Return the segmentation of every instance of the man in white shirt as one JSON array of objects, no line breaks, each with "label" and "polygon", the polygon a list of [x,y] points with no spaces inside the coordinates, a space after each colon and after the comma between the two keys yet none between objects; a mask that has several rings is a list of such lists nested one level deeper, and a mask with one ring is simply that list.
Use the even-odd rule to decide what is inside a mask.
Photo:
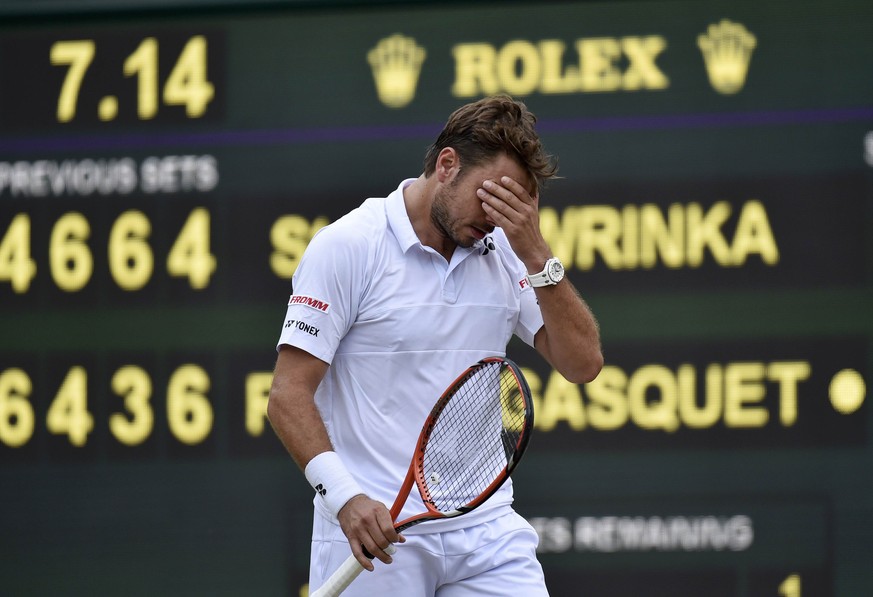
[{"label": "man in white shirt", "polygon": [[[541,568],[536,559],[536,533],[512,509],[511,481],[468,516],[417,525],[398,535],[387,512],[404,477],[420,428],[436,398],[465,368],[486,356],[503,356],[513,333],[536,349],[560,373],[575,384],[591,381],[602,368],[599,334],[594,317],[562,271],[539,230],[539,194],[544,182],[557,173],[553,160],[544,151],[534,127],[535,119],[522,102],[495,96],[456,109],[426,156],[422,176],[404,181],[386,198],[370,200],[319,232],[311,242],[293,278],[293,291],[278,345],[279,353],[267,412],[275,431],[316,491],[309,587],[316,589],[352,551],[367,570],[374,570],[363,549],[390,565],[356,580],[345,594],[458,597],[478,595],[548,595]],[[398,518],[424,511],[415,491]],[[396,542],[406,543],[393,560],[383,549]]]}]

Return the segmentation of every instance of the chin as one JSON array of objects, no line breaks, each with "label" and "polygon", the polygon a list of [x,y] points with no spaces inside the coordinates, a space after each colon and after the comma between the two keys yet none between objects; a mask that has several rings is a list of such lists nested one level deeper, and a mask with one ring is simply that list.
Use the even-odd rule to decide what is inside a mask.
[{"label": "chin", "polygon": [[476,245],[480,240],[472,236],[462,239],[458,239],[455,241],[458,246],[464,248],[470,248]]}]

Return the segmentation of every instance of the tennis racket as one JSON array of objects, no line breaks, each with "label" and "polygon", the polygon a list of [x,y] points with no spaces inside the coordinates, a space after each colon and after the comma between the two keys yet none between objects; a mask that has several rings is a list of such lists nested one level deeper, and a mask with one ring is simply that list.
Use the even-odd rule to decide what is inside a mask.
[{"label": "tennis racket", "polygon": [[[425,521],[457,517],[472,511],[494,494],[509,477],[526,449],[533,426],[533,410],[530,390],[518,366],[507,358],[488,357],[468,368],[445,391],[433,407],[423,426],[406,476],[390,511],[395,528],[399,532]],[[311,597],[338,597],[364,569],[352,554]],[[426,511],[397,522],[398,517],[414,485],[418,487]],[[394,553],[395,547],[390,544],[385,551],[390,554]]]}]

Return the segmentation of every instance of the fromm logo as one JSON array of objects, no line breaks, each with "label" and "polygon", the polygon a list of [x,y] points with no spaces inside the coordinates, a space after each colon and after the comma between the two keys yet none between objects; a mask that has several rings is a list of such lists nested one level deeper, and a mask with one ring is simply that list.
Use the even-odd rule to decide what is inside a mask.
[{"label": "fromm logo", "polygon": [[303,304],[319,311],[326,313],[329,311],[329,303],[311,297],[300,295],[291,295],[288,305]]}]

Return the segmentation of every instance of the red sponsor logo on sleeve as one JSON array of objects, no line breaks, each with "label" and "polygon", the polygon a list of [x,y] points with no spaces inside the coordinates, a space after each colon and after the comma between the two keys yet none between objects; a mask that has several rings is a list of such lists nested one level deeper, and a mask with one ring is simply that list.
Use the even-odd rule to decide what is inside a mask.
[{"label": "red sponsor logo on sleeve", "polygon": [[325,313],[329,312],[329,303],[320,300],[312,297],[301,295],[291,295],[288,305],[296,305],[301,304]]},{"label": "red sponsor logo on sleeve", "polygon": [[518,281],[519,285],[521,289],[528,287],[529,283],[526,277]]}]

